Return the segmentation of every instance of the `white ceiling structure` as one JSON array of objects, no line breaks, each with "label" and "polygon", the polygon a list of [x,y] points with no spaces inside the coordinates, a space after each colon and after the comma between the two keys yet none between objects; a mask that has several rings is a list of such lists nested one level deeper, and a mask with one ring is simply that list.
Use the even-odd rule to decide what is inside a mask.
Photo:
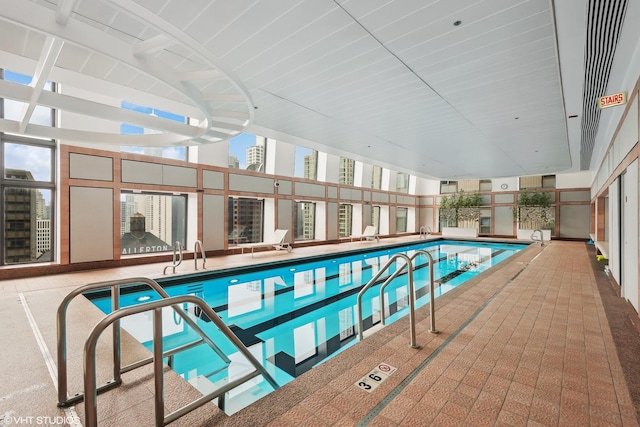
[{"label": "white ceiling structure", "polygon": [[[0,131],[57,138],[64,142],[88,141],[128,145],[187,145],[216,143],[246,131],[426,177],[442,179],[487,178],[593,170],[600,161],[621,110],[597,112],[594,95],[626,90],[626,80],[638,78],[624,73],[639,56],[640,1],[630,0],[203,0],[0,0],[0,67],[34,76],[30,86],[0,80],[0,96],[24,103],[22,114],[17,120],[0,119]],[[160,130],[158,134],[125,136],[74,128],[51,129],[29,122],[37,105]],[[64,93],[65,84],[195,118],[191,124],[181,124]],[[591,64],[588,40],[594,34],[608,40],[608,54],[595,53]],[[601,69],[593,93],[585,76],[585,63],[590,70]],[[43,90],[46,80],[60,83],[61,94]]]}]

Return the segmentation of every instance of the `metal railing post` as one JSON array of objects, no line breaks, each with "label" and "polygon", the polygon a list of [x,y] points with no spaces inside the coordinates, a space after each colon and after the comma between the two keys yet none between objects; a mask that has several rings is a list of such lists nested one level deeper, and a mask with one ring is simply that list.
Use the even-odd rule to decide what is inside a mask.
[{"label": "metal railing post", "polygon": [[202,241],[198,240],[196,240],[194,244],[194,256],[195,270],[198,270],[197,262],[198,256],[198,247],[200,247],[203,263],[202,268],[206,270],[206,256],[204,250]]},{"label": "metal railing post", "polygon": [[158,307],[153,310],[153,347],[154,383],[155,419],[155,425],[158,427],[164,426],[164,387],[163,364],[163,339],[162,316],[162,307]]}]

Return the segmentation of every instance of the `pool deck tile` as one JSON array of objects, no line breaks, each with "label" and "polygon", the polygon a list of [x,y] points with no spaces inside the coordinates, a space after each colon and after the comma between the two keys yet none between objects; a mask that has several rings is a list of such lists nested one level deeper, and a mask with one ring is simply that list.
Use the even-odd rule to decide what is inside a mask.
[{"label": "pool deck tile", "polygon": [[[533,246],[435,300],[437,334],[431,333],[428,306],[416,311],[416,340],[420,348],[410,348],[408,318],[401,319],[230,417],[210,403],[171,424],[182,426],[342,426],[367,425],[374,426],[591,425],[638,426],[640,382],[628,373],[636,370],[626,345],[640,348],[640,334],[623,320],[611,327],[607,309],[615,303],[618,314],[626,308],[619,297],[606,294],[606,278],[593,269],[591,248],[581,242],[552,241],[544,246]],[[4,344],[0,363],[3,380],[0,385],[0,425],[16,424],[20,417],[69,415],[57,408],[55,386],[45,361],[48,350],[55,368],[55,309],[65,294],[82,284],[122,277],[160,277],[163,266],[156,264],[0,282],[0,335]],[[99,396],[98,403],[100,425],[153,425],[153,385],[150,366],[123,375],[126,385]],[[69,312],[69,362],[70,390],[82,389],[81,351],[84,338],[101,314],[87,301],[78,301]],[[291,255],[281,251],[208,258],[208,270],[363,247],[370,244],[357,242],[295,249]],[[197,397],[199,393],[169,370],[165,377],[166,411],[171,411]],[[354,384],[382,361],[398,369],[370,394]],[[98,356],[99,378],[110,378],[110,344],[100,342]],[[123,341],[123,359],[134,360],[146,352],[140,345],[125,337]],[[37,339],[27,319],[27,309],[33,314],[34,327],[43,338]],[[84,423],[83,403],[74,408]],[[619,333],[627,333],[627,344],[620,346]],[[382,244],[413,239],[383,239]]]}]

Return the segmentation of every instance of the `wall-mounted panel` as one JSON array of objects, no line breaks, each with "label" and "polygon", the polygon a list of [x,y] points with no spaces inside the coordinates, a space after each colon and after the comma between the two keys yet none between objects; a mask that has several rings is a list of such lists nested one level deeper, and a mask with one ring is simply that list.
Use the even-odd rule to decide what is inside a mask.
[{"label": "wall-mounted panel", "polygon": [[95,156],[76,153],[70,153],[69,164],[69,178],[76,179],[81,179],[107,181],[113,182],[113,159],[109,157]]},{"label": "wall-mounted panel", "polygon": [[295,184],[295,197],[304,197],[325,198],[325,186],[323,185],[308,183],[299,182]]},{"label": "wall-mounted panel", "polygon": [[590,195],[590,191],[564,191],[560,193],[560,202],[590,202],[591,197]]},{"label": "wall-mounted panel", "polygon": [[496,204],[511,204],[515,202],[515,198],[513,193],[508,193],[510,194],[496,194],[494,195],[494,199]]},{"label": "wall-mounted panel", "polygon": [[340,199],[344,201],[345,200],[361,202],[362,200],[362,191],[358,189],[347,188],[341,187],[340,190]]},{"label": "wall-mounted panel", "polygon": [[188,187],[195,188],[197,185],[197,169],[170,165],[163,165],[163,175],[162,184],[166,185]]},{"label": "wall-mounted panel", "polygon": [[71,187],[69,205],[70,241],[70,262],[74,263],[109,260],[113,260],[114,245],[113,190],[106,188],[80,187]]},{"label": "wall-mounted panel", "polygon": [[224,190],[224,173],[219,171],[203,170],[203,188],[207,189]]},{"label": "wall-mounted panel", "polygon": [[203,232],[203,244],[206,250],[219,250],[224,249],[226,237],[225,230],[225,210],[227,206],[225,202],[225,197],[221,195],[217,195],[203,194],[203,204],[202,208],[203,212],[202,228]]},{"label": "wall-mounted panel", "polygon": [[137,183],[161,185],[163,182],[163,169],[161,164],[127,160],[121,160],[121,178],[122,182],[131,183]]},{"label": "wall-mounted panel", "polygon": [[389,203],[389,194],[385,193],[377,192],[373,192],[372,195],[372,202],[383,203]]},{"label": "wall-mounted panel", "polygon": [[286,229],[289,231],[285,239],[285,242],[292,242],[294,230],[292,228],[293,221],[292,217],[292,213],[293,205],[292,200],[288,199],[278,199],[277,204],[278,208],[277,217],[277,229]]},{"label": "wall-mounted panel", "polygon": [[278,189],[277,191],[279,195],[284,195],[288,196],[292,194],[292,182],[287,180],[278,180]]},{"label": "wall-mounted panel", "polygon": [[591,209],[590,205],[560,205],[560,238],[580,238],[585,239],[589,238],[591,214]]},{"label": "wall-mounted panel", "polygon": [[338,188],[333,186],[328,186],[327,189],[327,197],[331,199],[337,199],[338,197]]},{"label": "wall-mounted panel", "polygon": [[333,240],[338,239],[338,203],[327,203],[327,240]]},{"label": "wall-mounted panel", "polygon": [[499,206],[494,208],[494,234],[498,235],[513,236],[514,234],[514,221],[513,210],[509,207],[501,207]]},{"label": "wall-mounted panel", "polygon": [[229,191],[248,192],[270,194],[274,194],[275,190],[275,179],[273,178],[244,175],[229,173]]},{"label": "wall-mounted panel", "polygon": [[415,197],[411,196],[405,196],[399,195],[401,196],[397,196],[397,203],[401,205],[408,206],[415,206],[416,202],[416,201]]}]

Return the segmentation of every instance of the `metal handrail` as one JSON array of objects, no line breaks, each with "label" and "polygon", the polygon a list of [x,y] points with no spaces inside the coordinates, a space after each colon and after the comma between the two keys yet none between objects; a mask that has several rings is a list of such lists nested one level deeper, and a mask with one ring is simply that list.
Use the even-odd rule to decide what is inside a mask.
[{"label": "metal handrail", "polygon": [[[173,260],[172,265],[166,266],[164,267],[163,271],[163,275],[166,274],[166,270],[169,268],[172,268],[172,273],[175,273],[175,269],[182,263],[183,257],[183,248],[182,244],[178,241],[176,241],[174,245],[173,256]],[[176,259],[176,258],[178,254],[178,259]]]},{"label": "metal handrail", "polygon": [[206,256],[204,250],[202,241],[198,240],[196,240],[194,244],[194,256],[195,270],[198,270],[197,262],[198,256],[198,247],[199,245],[203,261],[202,268],[206,270]]},{"label": "metal handrail", "polygon": [[401,258],[405,260],[405,264],[398,269],[384,281],[380,288],[381,318],[382,325],[384,325],[385,314],[384,307],[384,288],[407,267],[407,272],[409,292],[409,307],[410,347],[415,348],[421,347],[416,344],[415,319],[415,290],[413,278],[413,261],[418,255],[422,254],[428,257],[429,261],[430,277],[430,315],[431,319],[430,332],[435,333],[439,333],[435,325],[435,304],[433,271],[434,263],[432,256],[429,252],[422,250],[418,250],[415,254],[410,257],[401,253],[394,254],[377,273],[360,291],[357,298],[358,322],[358,330],[359,340],[363,339],[364,330],[362,308],[362,299],[367,290],[371,288],[381,276],[392,264],[396,259]]},{"label": "metal handrail", "polygon": [[[132,278],[93,283],[81,286],[69,293],[61,302],[57,311],[57,349],[58,407],[66,407],[83,400],[83,393],[77,393],[69,399],[67,392],[68,385],[67,376],[67,356],[66,341],[67,337],[66,312],[71,301],[77,296],[87,291],[111,288],[112,304],[112,311],[120,310],[120,286],[139,284],[147,285],[163,298],[170,298],[167,293],[155,280],[145,277]],[[121,374],[145,365],[151,362],[154,358],[150,357],[121,367],[120,342],[120,326],[117,322],[113,328],[113,379],[99,387],[97,391],[102,392],[121,385]],[[175,310],[196,333],[201,336],[201,341],[209,345],[226,364],[230,364],[230,360],[211,339],[181,308],[176,306]],[[170,350],[165,356],[171,357],[174,350]]]},{"label": "metal handrail", "polygon": [[[535,229],[532,233],[530,237],[531,240],[534,241],[539,241],[541,244],[541,246],[544,246],[544,238],[543,231],[540,229]],[[539,238],[536,238],[536,233],[540,234],[539,235]]]},{"label": "metal handrail", "polygon": [[[266,370],[237,337],[210,307],[201,298],[191,295],[183,295],[141,304],[120,309],[111,313],[101,320],[92,330],[85,344],[84,351],[84,367],[85,425],[89,427],[97,427],[96,351],[97,342],[101,334],[109,325],[117,323],[122,318],[130,315],[153,310],[153,346],[155,426],[163,426],[174,421],[180,417],[215,398],[220,396],[219,401],[224,405],[224,393],[261,374],[267,382],[276,390],[280,387]],[[255,370],[196,400],[165,416],[164,411],[163,356],[162,308],[169,306],[175,307],[184,303],[191,303],[199,307],[249,361],[254,366]]]},{"label": "metal handrail", "polygon": [[[427,256],[429,264],[430,307],[430,317],[431,319],[429,332],[437,334],[440,332],[436,329],[435,320],[435,299],[434,292],[435,288],[434,281],[434,262],[433,258],[429,252],[425,250],[418,250],[408,259],[412,263],[420,254]],[[404,267],[397,270],[381,285],[380,290],[381,314],[381,321],[382,325],[385,325],[385,317],[384,290],[389,283],[403,271]]]},{"label": "metal handrail", "polygon": [[419,230],[419,236],[422,240],[423,236],[426,238],[430,235],[432,234],[432,232],[431,227],[427,226],[421,226]]},{"label": "metal handrail", "polygon": [[409,313],[410,333],[410,347],[415,348],[420,348],[416,343],[415,320],[415,296],[413,280],[413,270],[411,261],[407,255],[401,253],[397,253],[392,256],[378,272],[360,291],[357,298],[358,320],[358,330],[359,340],[363,341],[363,333],[364,325],[362,311],[362,298],[365,292],[373,286],[380,277],[392,264],[396,259],[401,258],[405,260],[405,264],[402,268],[406,267],[408,274],[409,298],[409,303],[410,309]]}]

